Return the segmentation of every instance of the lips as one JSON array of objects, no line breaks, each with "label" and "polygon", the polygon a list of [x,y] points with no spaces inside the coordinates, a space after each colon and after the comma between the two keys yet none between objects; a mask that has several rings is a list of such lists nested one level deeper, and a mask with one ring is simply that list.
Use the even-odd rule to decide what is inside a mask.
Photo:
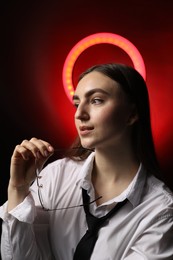
[{"label": "lips", "polygon": [[79,127],[80,135],[83,136],[90,134],[91,132],[94,128],[89,126],[81,126]]},{"label": "lips", "polygon": [[87,126],[80,126],[79,129],[81,131],[93,130],[93,127]]}]

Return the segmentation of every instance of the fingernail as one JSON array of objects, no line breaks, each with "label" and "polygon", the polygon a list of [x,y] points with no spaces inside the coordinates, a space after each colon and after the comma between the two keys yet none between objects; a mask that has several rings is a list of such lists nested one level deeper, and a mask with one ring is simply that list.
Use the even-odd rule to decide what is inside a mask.
[{"label": "fingernail", "polygon": [[49,146],[48,149],[50,152],[54,152],[52,151],[54,150],[52,146]]},{"label": "fingernail", "polygon": [[40,152],[37,152],[36,155],[37,159],[40,159]]},{"label": "fingernail", "polygon": [[49,154],[47,150],[44,151],[44,155],[46,158]]}]

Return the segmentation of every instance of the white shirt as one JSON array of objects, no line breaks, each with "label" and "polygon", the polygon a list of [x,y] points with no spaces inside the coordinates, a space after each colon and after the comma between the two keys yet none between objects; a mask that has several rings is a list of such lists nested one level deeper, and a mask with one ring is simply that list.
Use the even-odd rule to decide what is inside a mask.
[{"label": "white shirt", "polygon": [[[173,260],[173,195],[165,185],[153,176],[147,174],[141,164],[137,173],[133,180],[125,191],[117,197],[103,204],[98,206],[94,203],[90,205],[90,209],[91,213],[99,217],[105,215],[118,202],[128,199],[128,201],[109,221],[107,225],[103,226],[99,231],[99,235],[90,260]],[[3,220],[1,246],[2,259],[7,260],[11,259],[16,260],[33,260],[40,259],[47,260],[51,259],[62,260],[72,260],[75,249],[79,241],[86,231],[87,225],[83,207],[56,211],[45,211],[41,208],[38,196],[38,189],[35,181],[30,190],[30,193],[25,200],[9,213],[6,212],[6,202],[0,209],[0,216]],[[45,208],[59,208],[82,204],[81,187],[87,189],[92,201],[94,198],[94,191],[91,182],[91,173],[93,165],[94,152],[85,161],[77,162],[66,158],[55,161],[44,168],[41,173],[42,178],[38,180],[43,186],[41,191]]]}]

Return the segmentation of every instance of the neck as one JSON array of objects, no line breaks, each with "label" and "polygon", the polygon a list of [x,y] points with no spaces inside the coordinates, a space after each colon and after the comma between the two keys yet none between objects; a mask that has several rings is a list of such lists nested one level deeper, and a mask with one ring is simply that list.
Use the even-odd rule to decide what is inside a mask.
[{"label": "neck", "polygon": [[124,149],[122,146],[114,148],[110,147],[107,149],[96,149],[95,154],[95,161],[93,169],[92,179],[93,185],[95,189],[96,195],[101,195],[104,197],[101,203],[120,194],[124,190],[126,189],[134,177],[139,167],[139,163],[134,153],[131,148],[127,149],[127,145]]},{"label": "neck", "polygon": [[137,171],[138,167],[139,167],[139,163],[132,149],[128,149],[127,147],[123,148],[124,147],[118,147],[114,148],[110,147],[108,149],[104,149],[104,150],[99,149],[95,151],[95,167],[97,174],[104,177],[109,179],[112,178],[116,180],[124,176],[129,174],[133,171]]}]

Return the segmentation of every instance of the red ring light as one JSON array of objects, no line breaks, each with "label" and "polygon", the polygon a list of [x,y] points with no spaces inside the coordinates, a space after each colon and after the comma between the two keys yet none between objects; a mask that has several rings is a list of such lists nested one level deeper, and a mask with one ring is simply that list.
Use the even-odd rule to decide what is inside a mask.
[{"label": "red ring light", "polygon": [[123,37],[119,35],[111,33],[97,33],[91,35],[84,38],[75,45],[68,54],[63,67],[63,82],[64,88],[68,98],[72,103],[72,97],[74,94],[74,89],[72,79],[72,74],[74,65],[81,53],[91,46],[98,44],[102,44],[105,43],[114,45],[119,47],[125,51],[128,54],[132,61],[135,69],[141,74],[145,81],[146,77],[146,73],[145,66],[142,56],[138,50],[130,41]]}]

